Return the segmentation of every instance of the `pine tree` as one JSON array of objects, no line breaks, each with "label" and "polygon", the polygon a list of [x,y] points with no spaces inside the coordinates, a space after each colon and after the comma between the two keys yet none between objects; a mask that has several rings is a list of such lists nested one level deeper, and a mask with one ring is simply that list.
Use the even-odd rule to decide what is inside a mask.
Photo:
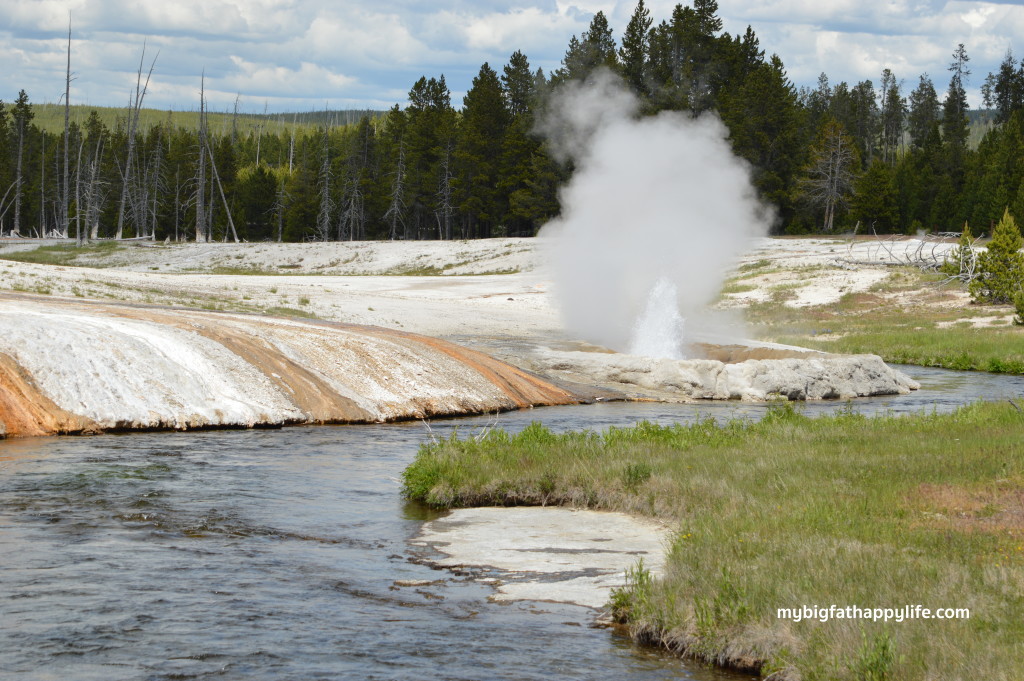
[{"label": "pine tree", "polygon": [[650,52],[649,38],[652,22],[649,11],[645,5],[644,0],[639,0],[623,35],[618,55],[626,81],[636,93],[643,94],[647,93],[646,72]]},{"label": "pine tree", "polygon": [[949,151],[951,168],[956,181],[962,172],[964,158],[967,148],[969,129],[967,114],[968,107],[964,81],[971,73],[965,65],[969,60],[962,42],[953,54],[953,61],[949,68],[952,74],[946,99],[943,104],[942,123],[943,141]]},{"label": "pine tree", "polygon": [[14,190],[14,213],[12,233],[16,235],[20,233],[22,210],[22,197],[24,180],[23,171],[24,148],[29,125],[34,115],[25,90],[21,89],[12,110],[12,114],[17,142],[17,157]]},{"label": "pine tree", "polygon": [[531,109],[535,91],[534,80],[527,57],[522,52],[517,50],[510,56],[509,63],[504,66],[501,78],[501,85],[509,115],[514,117],[528,114]]},{"label": "pine tree", "polygon": [[608,21],[603,12],[599,11],[594,16],[587,31],[578,38],[573,35],[562,61],[562,66],[553,74],[553,81],[558,84],[573,80],[581,80],[587,78],[593,70],[603,66],[615,70],[619,68],[616,46]]},{"label": "pine tree", "polygon": [[502,153],[509,120],[502,89],[497,74],[488,64],[484,63],[465,97],[460,131],[455,156],[459,168],[456,179],[456,195],[459,209],[465,218],[468,235],[488,237],[503,217],[506,209],[497,188],[500,178]]},{"label": "pine tree", "polygon": [[1012,303],[1021,292],[1024,281],[1024,255],[1020,251],[1024,243],[1019,229],[1008,208],[994,230],[986,250],[978,256],[978,277],[969,285],[969,290],[975,301],[985,303]]},{"label": "pine tree", "polygon": [[941,109],[936,91],[932,82],[928,76],[925,74],[920,77],[918,87],[909,95],[908,131],[912,144],[917,148],[923,147],[930,134],[934,125],[938,123]]},{"label": "pine tree", "polygon": [[880,159],[876,159],[867,170],[855,181],[853,198],[851,202],[851,211],[854,219],[874,228],[875,231],[888,233],[899,231],[899,212],[896,199],[892,168]]},{"label": "pine tree", "polygon": [[767,61],[749,72],[742,85],[731,92],[723,92],[720,112],[731,133],[731,141],[735,152],[754,166],[754,182],[762,198],[778,207],[783,220],[791,216],[798,172],[804,163],[805,148],[802,143],[803,113],[799,106],[795,89],[786,75],[782,62],[775,54]]}]

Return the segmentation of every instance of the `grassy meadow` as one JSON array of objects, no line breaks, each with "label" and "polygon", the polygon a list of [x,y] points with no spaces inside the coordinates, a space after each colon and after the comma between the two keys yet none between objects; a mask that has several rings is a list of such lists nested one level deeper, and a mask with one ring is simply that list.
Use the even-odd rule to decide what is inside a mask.
[{"label": "grassy meadow", "polygon": [[[209,111],[207,117],[210,131],[217,135],[229,134],[233,127],[242,137],[261,128],[264,133],[279,134],[314,132],[327,120],[333,125],[353,125],[366,113],[379,117],[383,112],[339,111],[269,114],[265,115],[259,114]],[[199,110],[164,110],[145,108],[140,111],[139,125],[142,130],[161,125],[193,130],[198,129],[199,119]],[[73,104],[70,110],[70,121],[84,126],[92,111],[96,112],[99,119],[108,129],[114,129],[119,123],[127,120],[128,107],[105,107]],[[34,118],[32,122],[43,131],[63,134],[65,113],[63,105],[45,103],[33,103]]]},{"label": "grassy meadow", "polygon": [[[799,288],[809,283],[815,268],[808,268],[803,280],[773,286],[769,300],[750,304],[743,310],[752,332],[761,339],[842,354],[875,353],[888,362],[970,371],[1024,374],[1024,328],[1012,324],[1013,307],[1005,305],[983,305],[964,302],[964,284],[947,281],[944,275],[921,272],[912,268],[894,268],[887,278],[866,292],[845,294],[839,301],[830,304],[795,308],[785,304]],[[746,266],[725,283],[723,294],[744,292],[755,288],[750,279],[773,273],[770,263],[764,261]]]},{"label": "grassy meadow", "polygon": [[[1020,679],[1019,661],[1024,659],[1024,515],[1024,415],[1019,404],[973,404],[952,414],[870,418],[848,412],[812,419],[785,405],[771,409],[763,420],[664,427],[643,423],[628,429],[554,434],[537,423],[515,436],[500,432],[424,445],[404,475],[405,495],[437,507],[525,504],[555,504],[630,512],[669,520],[678,526],[662,580],[635,569],[630,586],[613,596],[614,613],[641,640],[709,662],[777,674],[776,679],[833,680]],[[879,622],[844,619],[794,622],[776,617],[778,607],[831,606],[887,607],[970,608],[970,619]]]}]

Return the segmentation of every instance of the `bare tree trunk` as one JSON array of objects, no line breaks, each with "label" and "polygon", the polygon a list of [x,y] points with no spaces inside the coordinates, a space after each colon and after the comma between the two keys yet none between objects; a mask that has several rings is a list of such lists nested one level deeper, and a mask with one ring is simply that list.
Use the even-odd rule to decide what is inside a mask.
[{"label": "bare tree trunk", "polygon": [[[235,243],[239,243],[239,241],[231,213],[219,176],[215,163],[212,148],[208,148],[212,172],[221,196],[232,236]],[[227,235],[225,232],[225,242],[227,239]]]},{"label": "bare tree trunk", "polygon": [[450,167],[451,155],[451,141],[445,147],[445,154],[441,162],[441,176],[439,180],[439,188],[437,196],[440,201],[435,212],[438,223],[438,239],[451,240],[451,218],[453,213],[452,200],[452,188],[451,184],[452,176]]},{"label": "bare tree trunk", "polygon": [[18,151],[16,169],[15,187],[14,208],[14,218],[12,230],[12,235],[20,235],[21,202],[23,178],[22,176],[25,129],[25,122],[19,119],[18,132]]},{"label": "bare tree trunk", "polygon": [[75,204],[76,246],[83,246],[83,232],[81,222],[82,211],[81,194],[81,173],[82,153],[84,149],[85,141],[85,136],[80,134],[80,142],[77,157],[75,173]]},{"label": "bare tree trunk", "polygon": [[399,143],[399,156],[392,185],[391,200],[388,210],[383,217],[390,221],[390,229],[389,238],[394,241],[397,237],[399,224],[405,227],[404,213],[405,209],[404,195],[405,189],[405,161],[404,142]]},{"label": "bare tree trunk", "polygon": [[102,139],[97,143],[94,159],[91,163],[89,187],[87,193],[87,208],[86,213],[87,221],[87,225],[90,229],[90,239],[94,240],[98,238],[99,223],[98,176],[102,155],[102,150],[103,144]]},{"label": "bare tree trunk", "polygon": [[275,208],[277,219],[277,242],[283,242],[283,226],[286,194],[284,189],[285,185],[283,178],[279,184],[277,199],[275,203]]},{"label": "bare tree trunk", "polygon": [[322,158],[319,180],[320,188],[320,206],[317,219],[316,230],[316,238],[321,241],[328,241],[330,237],[330,214],[333,207],[330,193],[331,177],[329,151],[329,127],[325,124],[323,135]]},{"label": "bare tree trunk", "polygon": [[61,217],[63,235],[66,240],[71,229],[71,207],[68,200],[70,193],[68,165],[68,146],[71,141],[71,20],[69,17],[68,22],[68,71],[65,80],[65,190],[63,190],[63,213]]},{"label": "bare tree trunk", "polygon": [[257,126],[257,139],[255,164],[258,168],[259,165],[262,132],[265,125],[267,112],[267,103],[265,102],[263,117]]},{"label": "bare tree trunk", "polygon": [[179,242],[179,230],[180,208],[180,166],[176,166],[175,177],[175,188],[174,211],[174,238],[175,242]]},{"label": "bare tree trunk", "polygon": [[200,244],[206,240],[205,229],[205,209],[204,194],[205,190],[206,136],[205,105],[205,71],[201,79],[200,113],[199,126],[199,156],[196,198],[196,218],[195,241]]},{"label": "bare tree trunk", "polygon": [[129,112],[129,123],[127,145],[127,157],[125,165],[125,174],[123,180],[115,239],[121,239],[123,235],[124,218],[130,186],[136,133],[142,105],[155,64],[156,56],[152,62],[144,86],[141,78],[145,54],[145,46],[144,44],[137,75],[137,82],[133,98],[130,103]]},{"label": "bare tree trunk", "polygon": [[41,154],[40,171],[41,175],[40,184],[39,224],[38,229],[40,230],[38,234],[39,238],[45,238],[46,234],[45,187],[45,172],[46,162],[45,158],[46,142],[46,138],[44,134],[41,138]]}]

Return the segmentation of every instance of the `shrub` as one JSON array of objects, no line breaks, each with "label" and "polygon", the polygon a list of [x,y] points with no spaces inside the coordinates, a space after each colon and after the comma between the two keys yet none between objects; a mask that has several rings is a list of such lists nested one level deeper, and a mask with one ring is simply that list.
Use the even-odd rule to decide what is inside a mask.
[{"label": "shrub", "polygon": [[1011,303],[1022,290],[1024,279],[1024,256],[1019,252],[1024,242],[1013,217],[1007,208],[1003,217],[994,229],[992,238],[986,250],[978,256],[978,276],[969,286],[970,293],[976,301],[987,303]]}]

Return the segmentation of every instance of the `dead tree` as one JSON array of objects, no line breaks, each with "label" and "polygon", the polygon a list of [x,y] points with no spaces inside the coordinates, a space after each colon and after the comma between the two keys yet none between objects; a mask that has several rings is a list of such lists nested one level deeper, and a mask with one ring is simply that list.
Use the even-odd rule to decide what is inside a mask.
[{"label": "dead tree", "polygon": [[347,236],[349,241],[362,239],[364,235],[365,211],[363,194],[358,171],[353,167],[346,189],[341,216],[339,222],[338,239],[343,239]]},{"label": "dead tree", "polygon": [[75,204],[76,208],[75,215],[75,224],[76,246],[83,246],[83,233],[81,221],[82,216],[81,185],[82,155],[86,140],[84,135],[80,135],[79,144],[75,169]]},{"label": "dead tree", "polygon": [[438,238],[445,240],[452,239],[451,227],[453,212],[453,200],[451,162],[452,145],[450,141],[446,146],[444,155],[441,160],[440,167],[439,187],[437,194],[437,206],[434,212],[438,222]]},{"label": "dead tree", "polygon": [[131,182],[131,171],[133,164],[134,150],[139,119],[142,106],[155,64],[156,58],[155,56],[146,77],[144,85],[142,81],[142,73],[146,48],[144,44],[137,75],[137,81],[135,90],[130,100],[126,159],[115,239],[121,239],[123,235],[124,218],[129,197]]},{"label": "dead tree", "polygon": [[201,77],[199,127],[199,161],[197,167],[195,202],[196,207],[195,236],[196,243],[206,242],[205,227],[206,214],[204,196],[206,180],[205,176],[206,154],[206,126],[205,103],[205,69]]},{"label": "dead tree", "polygon": [[65,100],[64,135],[63,199],[62,216],[62,229],[65,239],[68,235],[70,227],[69,184],[69,155],[70,133],[70,91],[71,73],[70,69],[71,59],[71,25],[69,20],[67,51],[66,86],[64,100]]},{"label": "dead tree", "polygon": [[93,158],[90,163],[90,177],[86,197],[86,224],[89,229],[89,238],[93,240],[98,239],[100,208],[102,201],[101,194],[100,169],[103,151],[103,141],[101,137],[97,142]]},{"label": "dead tree", "polygon": [[323,134],[322,156],[321,167],[319,175],[320,203],[316,224],[315,239],[327,242],[330,238],[330,217],[333,206],[333,201],[331,195],[331,174],[329,150],[329,126],[325,123]]},{"label": "dead tree", "polygon": [[404,142],[400,142],[397,165],[393,177],[391,196],[389,207],[383,218],[390,223],[390,229],[389,236],[390,240],[396,240],[398,233],[398,226],[401,225],[405,230],[405,214],[406,210],[405,197],[405,157]]},{"label": "dead tree", "polygon": [[844,207],[853,188],[853,174],[852,169],[855,158],[852,143],[837,122],[831,120],[825,127],[816,146],[812,148],[812,162],[807,168],[805,177],[801,183],[802,192],[808,202],[824,211],[823,224],[824,231],[829,232],[833,231],[836,211]]},{"label": "dead tree", "polygon": [[277,224],[277,241],[282,243],[283,239],[284,212],[285,213],[288,195],[285,190],[285,181],[283,177],[280,180],[274,206]]},{"label": "dead tree", "polygon": [[[222,200],[231,234],[235,243],[239,243],[239,241],[231,213],[230,207],[227,201],[219,176],[216,166],[212,149],[210,148],[207,139],[207,152],[210,158],[211,169]],[[225,234],[225,242],[227,235]]]}]

